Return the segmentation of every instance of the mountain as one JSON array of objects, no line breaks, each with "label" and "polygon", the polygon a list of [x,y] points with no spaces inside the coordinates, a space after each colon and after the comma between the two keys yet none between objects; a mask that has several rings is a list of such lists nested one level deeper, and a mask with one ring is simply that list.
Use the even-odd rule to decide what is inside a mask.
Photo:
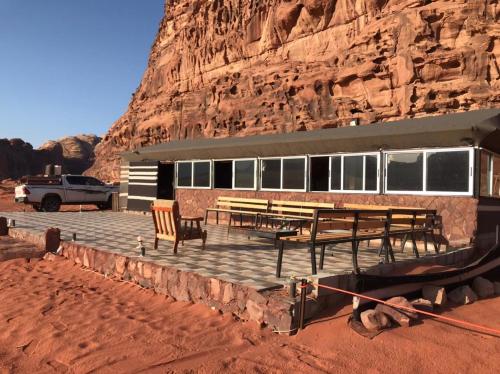
[{"label": "mountain", "polygon": [[94,161],[94,148],[100,142],[100,138],[95,135],[79,135],[77,136],[65,137],[55,141],[49,141],[37,149],[33,149],[32,145],[23,141],[22,139],[0,139],[0,180],[9,178],[16,179],[29,174],[39,174],[44,172],[45,165],[50,164],[55,164],[62,165],[64,173],[70,173],[79,174],[91,167]]},{"label": "mountain", "polygon": [[187,138],[241,136],[257,134],[303,131],[347,125],[354,117],[363,125],[375,122],[500,106],[500,5],[497,0],[248,0],[167,0],[163,19],[150,53],[148,67],[124,115],[115,122],[96,150],[96,162],[89,173],[117,179],[120,152],[147,145]]}]

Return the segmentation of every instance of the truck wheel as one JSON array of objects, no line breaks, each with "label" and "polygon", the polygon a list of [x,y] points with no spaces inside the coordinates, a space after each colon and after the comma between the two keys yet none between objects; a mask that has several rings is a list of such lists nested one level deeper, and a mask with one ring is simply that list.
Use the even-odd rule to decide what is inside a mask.
[{"label": "truck wheel", "polygon": [[48,196],[44,198],[41,206],[41,210],[45,212],[58,212],[60,208],[61,204],[61,199],[57,196]]},{"label": "truck wheel", "polygon": [[112,208],[112,198],[110,197],[106,203],[103,203],[97,204],[98,209],[101,210],[108,210]]}]

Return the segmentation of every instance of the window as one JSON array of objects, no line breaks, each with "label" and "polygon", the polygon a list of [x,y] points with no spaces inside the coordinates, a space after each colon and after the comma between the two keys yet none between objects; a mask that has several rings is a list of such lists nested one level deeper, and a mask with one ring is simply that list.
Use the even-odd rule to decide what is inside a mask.
[{"label": "window", "polygon": [[312,156],[310,164],[310,191],[355,192],[378,192],[379,188],[379,153],[371,154],[351,154],[327,156]]},{"label": "window", "polygon": [[427,152],[427,191],[434,191],[461,192],[469,192],[469,174],[470,170],[469,161],[469,151],[462,151],[460,152]]},{"label": "window", "polygon": [[262,164],[261,168],[262,172],[261,179],[261,185],[262,189],[281,189],[281,159],[269,159],[265,160],[262,160]]},{"label": "window", "polygon": [[211,161],[191,161],[187,162],[177,162],[177,187],[196,188],[211,188]]},{"label": "window", "polygon": [[289,159],[283,159],[282,162],[283,173],[282,182],[282,189],[287,190],[305,190],[305,180],[306,158],[291,158]]},{"label": "window", "polygon": [[305,191],[306,161],[306,157],[292,157],[288,158],[281,158],[263,159],[261,162],[261,188],[264,190],[294,190]]},{"label": "window", "polygon": [[363,190],[363,156],[345,156],[343,160],[343,166],[344,170],[343,177],[343,190]]},{"label": "window", "polygon": [[253,159],[249,160],[233,160],[233,189],[256,189],[256,179],[255,175],[256,169],[256,160]]},{"label": "window", "polygon": [[192,185],[192,163],[190,162],[183,162],[177,164],[177,186],[180,187],[191,187]]},{"label": "window", "polygon": [[68,176],[67,175],[66,180],[70,185],[85,185],[86,183],[87,178],[82,176]]},{"label": "window", "polygon": [[481,170],[480,191],[480,195],[490,197],[500,197],[500,156],[494,154],[483,150],[481,152],[481,165],[480,172]]},{"label": "window", "polygon": [[385,184],[387,193],[417,194],[472,195],[472,181],[473,149],[430,149],[432,150],[389,152],[386,155],[386,179]]},{"label": "window", "polygon": [[101,181],[95,178],[89,177],[87,177],[86,181],[86,185],[91,186],[104,186],[105,184]]},{"label": "window", "polygon": [[492,196],[496,197],[500,197],[500,156],[498,155],[493,155],[492,166],[492,178],[491,176],[492,182]]},{"label": "window", "polygon": [[330,188],[332,191],[337,190],[341,190],[342,182],[342,158],[343,157],[340,156],[336,157],[331,157],[331,172],[330,170],[331,178],[331,186]]},{"label": "window", "polygon": [[423,173],[423,152],[410,152],[408,153],[403,153],[387,154],[387,180],[386,189],[392,191],[423,191],[423,181],[422,177]]},{"label": "window", "polygon": [[233,162],[230,160],[226,160],[224,161],[214,161],[214,188],[219,189],[232,189],[232,166]]}]

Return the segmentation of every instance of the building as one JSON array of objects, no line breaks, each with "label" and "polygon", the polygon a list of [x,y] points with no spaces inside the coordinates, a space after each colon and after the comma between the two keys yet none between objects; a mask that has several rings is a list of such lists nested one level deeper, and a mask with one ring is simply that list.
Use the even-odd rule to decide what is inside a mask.
[{"label": "building", "polygon": [[149,210],[150,202],[157,198],[178,199],[183,214],[203,214],[206,207],[214,205],[218,196],[260,197],[271,200],[334,201],[338,207],[345,203],[407,206],[437,209],[443,224],[442,238],[450,243],[468,243],[473,239],[486,245],[495,240],[495,229],[500,217],[500,109],[488,109],[462,113],[376,124],[282,134],[214,139],[181,140],[142,148],[122,154],[121,208],[131,210]]}]

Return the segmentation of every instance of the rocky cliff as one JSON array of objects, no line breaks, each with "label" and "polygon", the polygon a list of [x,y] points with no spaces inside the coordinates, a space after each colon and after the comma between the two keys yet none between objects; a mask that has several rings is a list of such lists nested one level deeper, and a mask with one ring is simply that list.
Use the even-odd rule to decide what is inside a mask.
[{"label": "rocky cliff", "polygon": [[127,111],[112,127],[96,151],[97,161],[90,173],[117,178],[119,152],[145,145],[186,138],[239,136],[280,132],[303,131],[345,125],[356,117],[361,124],[456,111],[500,106],[500,5],[497,0],[254,0],[167,0],[164,17],[150,55],[148,67]]},{"label": "rocky cliff", "polygon": [[101,139],[94,135],[80,135],[76,136],[62,138],[56,141],[50,141],[41,146],[39,149],[35,149],[29,144],[20,139],[0,139],[0,180],[8,178],[16,179],[25,175],[42,173],[46,164],[55,164],[62,165],[64,172],[69,173],[80,174],[91,166],[94,161],[94,149]]}]

